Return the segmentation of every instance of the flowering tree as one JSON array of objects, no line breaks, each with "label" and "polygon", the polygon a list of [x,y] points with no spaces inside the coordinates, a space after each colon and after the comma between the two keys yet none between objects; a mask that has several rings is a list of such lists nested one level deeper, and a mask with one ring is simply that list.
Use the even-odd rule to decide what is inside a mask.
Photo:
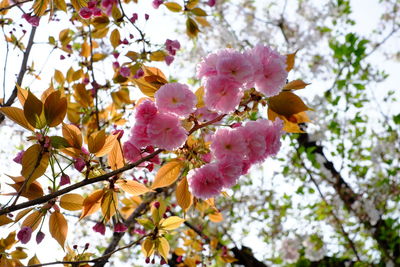
[{"label": "flowering tree", "polygon": [[[140,248],[142,255],[135,264],[157,263],[175,266],[193,266],[210,262],[217,265],[240,264],[247,266],[263,266],[285,262],[333,264],[346,263],[399,263],[399,242],[395,211],[397,180],[374,179],[375,173],[368,173],[368,167],[381,166],[382,177],[398,173],[397,161],[382,157],[368,166],[368,156],[361,152],[371,145],[359,141],[360,137],[378,140],[378,133],[368,131],[367,119],[359,110],[367,100],[363,92],[368,83],[383,76],[363,63],[376,47],[367,52],[367,40],[349,32],[343,40],[333,38],[344,34],[328,27],[319,31],[327,34],[333,54],[330,62],[337,75],[332,86],[321,103],[313,105],[322,118],[315,119],[316,129],[307,130],[309,108],[294,91],[305,88],[308,84],[301,79],[288,77],[295,64],[296,49],[300,46],[289,33],[293,25],[286,21],[283,12],[275,26],[281,33],[285,44],[288,54],[281,54],[254,35],[246,35],[246,40],[235,34],[236,27],[223,12],[236,6],[229,3],[210,1],[154,1],[142,4],[182,15],[187,37],[205,43],[197,48],[205,49],[210,38],[217,47],[196,60],[196,70],[179,76],[195,77],[187,85],[173,76],[167,79],[162,70],[173,64],[181,48],[180,41],[168,39],[161,43],[154,43],[145,30],[146,22],[154,18],[140,12],[128,13],[139,1],[50,1],[36,0],[11,3],[3,0],[0,5],[1,19],[7,50],[12,47],[21,51],[23,58],[14,89],[1,103],[2,123],[16,123],[23,128],[27,141],[13,160],[21,165],[20,170],[5,170],[14,192],[6,191],[0,213],[0,223],[7,233],[1,240],[1,266],[22,266],[26,257],[23,245],[53,238],[65,251],[64,258],[46,265],[65,264],[73,266],[103,266],[117,254],[130,255]],[[27,73],[39,79],[40,73],[28,65],[35,42],[36,32],[46,28],[46,18],[56,24],[69,23],[60,32],[48,34],[47,46],[60,54],[58,60],[67,66],[55,66],[47,78],[47,89],[24,86],[23,79]],[[257,220],[268,224],[270,233],[262,232],[266,243],[274,248],[275,241],[280,240],[280,252],[267,254],[268,259],[259,260],[247,247],[236,245],[231,227],[239,222],[243,226]],[[282,146],[286,155],[281,173],[294,182],[292,187],[280,197],[278,189],[259,186],[249,174],[249,168],[257,169],[267,158],[277,155]],[[303,235],[292,225],[283,229],[283,222],[290,210],[310,210],[309,222],[322,222],[332,227],[327,232],[342,247],[336,252],[326,251],[326,237],[316,231]],[[91,251],[92,238],[86,235],[87,241],[79,246],[70,241],[76,216],[86,229],[89,223],[93,231],[111,239],[105,241],[105,249]],[[224,22],[235,38],[228,49],[213,35],[221,24],[213,20],[212,13],[219,14],[215,18]],[[351,25],[349,2],[339,1],[333,8],[341,12],[330,17]],[[385,121],[385,142],[397,136],[398,115]],[[294,195],[311,196],[316,190],[321,200],[303,203],[294,209]],[[19,10],[30,31],[28,41],[24,37],[28,32],[15,30],[19,22],[14,19]],[[247,12],[255,18],[257,14],[251,5],[244,4],[240,12]],[[27,263],[31,266],[41,266],[33,251]],[[342,115],[337,107],[340,99],[345,99],[346,117]],[[318,56],[305,44],[304,59]],[[398,30],[398,23],[394,16],[391,37]],[[339,160],[347,166],[340,170],[332,160]],[[350,179],[368,176],[365,182],[355,182]],[[6,226],[15,224],[19,229],[10,232]],[[347,147],[342,140],[353,143],[358,149]],[[380,200],[376,194],[379,190],[387,191]],[[396,11],[397,3],[386,3]],[[313,62],[312,68],[319,68],[321,63]],[[327,137],[315,139],[321,131]],[[361,243],[371,241],[372,245],[365,247]],[[368,253],[369,246],[377,253]],[[243,217],[243,209],[249,210]]]}]

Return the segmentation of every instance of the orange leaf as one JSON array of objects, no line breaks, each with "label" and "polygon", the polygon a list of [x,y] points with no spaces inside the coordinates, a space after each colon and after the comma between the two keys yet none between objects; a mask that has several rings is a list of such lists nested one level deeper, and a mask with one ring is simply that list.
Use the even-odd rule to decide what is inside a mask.
[{"label": "orange leaf", "polygon": [[[305,132],[301,130],[298,124],[290,121],[284,116],[283,115],[279,115],[273,111],[269,108],[268,109],[268,118],[273,121],[277,118],[281,118],[279,119],[283,120],[284,124],[283,130],[289,133],[303,133]],[[299,114],[306,113],[304,112],[300,112]],[[297,114],[291,115],[294,116],[298,115]]]},{"label": "orange leaf", "polygon": [[208,214],[210,221],[215,222],[213,223],[217,223],[223,221],[223,217],[221,213],[217,212],[209,214]]},{"label": "orange leaf", "polygon": [[109,135],[105,140],[103,147],[98,151],[95,153],[96,157],[101,157],[107,154],[111,151],[115,144],[116,143],[118,143],[118,140],[117,142],[118,135]]},{"label": "orange leaf", "polygon": [[305,83],[304,81],[300,80],[295,80],[286,84],[283,88],[284,91],[291,90],[295,90],[302,89],[311,84],[309,83]]},{"label": "orange leaf", "polygon": [[[24,190],[22,190],[21,195],[22,197],[26,197],[27,199],[32,200],[40,197],[44,195],[43,189],[38,181],[35,181],[30,184],[29,189],[26,186]],[[16,184],[8,184],[16,190],[16,192],[19,192],[25,180],[25,178],[21,176],[21,181],[17,182],[14,183]]]},{"label": "orange leaf", "polygon": [[55,91],[52,93],[46,98],[44,106],[45,111],[45,115],[47,123],[50,127],[54,127],[58,125],[63,121],[65,116],[67,112],[67,101],[66,97],[61,97],[61,95],[60,91]]},{"label": "orange leaf", "polygon": [[0,218],[0,226],[2,226],[10,223],[14,221],[11,219],[6,215],[1,215]]},{"label": "orange leaf", "polygon": [[17,214],[15,218],[15,222],[17,222],[27,215],[28,213],[34,209],[35,208],[28,208],[26,209],[21,211]]},{"label": "orange leaf", "polygon": [[62,129],[63,137],[68,141],[71,146],[80,150],[82,146],[82,135],[80,130],[75,125],[69,124],[63,124]]},{"label": "orange leaf", "polygon": [[112,170],[116,170],[124,166],[124,161],[123,154],[119,141],[115,142],[108,156],[108,163]]},{"label": "orange leaf", "polygon": [[183,161],[173,160],[163,165],[159,170],[156,175],[153,183],[151,187],[153,189],[164,187],[168,186],[175,182],[178,178],[181,170],[183,166]]},{"label": "orange leaf", "polygon": [[101,201],[105,192],[104,191],[103,189],[98,189],[100,190],[97,190],[84,199],[83,204],[83,210],[81,215],[80,218],[81,219],[87,216],[92,214],[98,210],[99,208],[100,210]]},{"label": "orange leaf", "polygon": [[0,109],[0,113],[1,112],[10,119],[26,129],[32,131],[34,131],[34,127],[33,126],[29,124],[28,120],[25,118],[24,111],[21,109],[14,107],[1,107]]},{"label": "orange leaf", "polygon": [[85,85],[81,83],[79,83],[73,86],[74,90],[74,96],[75,100],[85,108],[93,106],[93,98],[85,87]]},{"label": "orange leaf", "polygon": [[151,238],[147,237],[142,243],[141,249],[142,247],[142,252],[146,258],[151,256],[154,252],[155,245],[153,240]]},{"label": "orange leaf", "polygon": [[105,131],[103,130],[92,133],[88,138],[88,148],[91,153],[95,153],[101,150],[102,147],[104,146],[106,138]]},{"label": "orange leaf", "polygon": [[186,212],[190,207],[191,206],[193,201],[193,197],[188,188],[188,182],[186,177],[184,177],[179,183],[176,190],[176,197],[178,205]]},{"label": "orange leaf", "polygon": [[166,262],[168,262],[168,256],[170,248],[170,246],[168,242],[164,237],[161,237],[157,240],[159,241],[158,243],[157,250],[162,257],[163,257]]},{"label": "orange leaf", "polygon": [[295,62],[295,57],[298,51],[298,50],[291,54],[288,54],[286,57],[286,71],[288,72],[293,69]]},{"label": "orange leaf", "polygon": [[146,186],[138,182],[131,180],[118,179],[116,183],[122,190],[134,196],[138,196],[148,192],[150,191]]},{"label": "orange leaf", "polygon": [[25,151],[22,160],[22,167],[21,174],[27,181],[26,188],[29,189],[31,183],[32,183],[38,178],[43,175],[46,170],[49,163],[49,152],[42,151],[42,147],[38,144],[34,144]]},{"label": "orange leaf", "polygon": [[62,214],[58,211],[56,211],[50,216],[49,225],[49,229],[52,236],[60,244],[63,249],[65,247],[64,246],[68,231],[68,224],[66,220]]},{"label": "orange leaf", "polygon": [[112,216],[116,213],[116,211],[118,208],[118,202],[117,193],[113,191],[109,190],[110,191],[107,191],[102,199],[101,203],[101,207],[102,213],[104,217],[105,222],[108,222]]},{"label": "orange leaf", "polygon": [[39,226],[41,222],[41,218],[42,218],[44,214],[42,212],[38,211],[34,211],[23,221],[22,226],[26,226],[31,228],[33,231]]},{"label": "orange leaf", "polygon": [[309,110],[310,108],[306,106],[300,97],[291,92],[284,91],[279,94],[279,95],[269,98],[269,108],[279,115],[282,115],[286,117],[289,117],[294,114],[304,111]]},{"label": "orange leaf", "polygon": [[66,194],[61,197],[60,200],[60,206],[64,209],[71,211],[81,210],[83,205],[84,199],[81,195],[73,193],[69,193],[71,194]]},{"label": "orange leaf", "polygon": [[111,43],[114,49],[120,44],[120,34],[118,29],[114,29],[111,33],[110,38]]},{"label": "orange leaf", "polygon": [[17,94],[19,101],[22,107],[23,106],[24,106],[26,100],[28,96],[28,90],[22,88],[17,84],[16,83],[17,90],[18,88]]},{"label": "orange leaf", "polygon": [[81,53],[80,55],[86,58],[90,57],[90,44],[89,46],[88,42],[85,41],[82,45],[81,49]]},{"label": "orange leaf", "polygon": [[52,84],[49,88],[44,91],[41,95],[41,99],[40,99],[42,103],[46,103],[45,102],[48,96],[52,94],[54,92],[56,92],[53,87]]},{"label": "orange leaf", "polygon": [[36,128],[39,129],[43,128],[46,124],[45,115],[44,117],[43,108],[43,103],[34,95],[29,91],[28,90],[28,95],[23,108],[25,117],[30,124]]}]

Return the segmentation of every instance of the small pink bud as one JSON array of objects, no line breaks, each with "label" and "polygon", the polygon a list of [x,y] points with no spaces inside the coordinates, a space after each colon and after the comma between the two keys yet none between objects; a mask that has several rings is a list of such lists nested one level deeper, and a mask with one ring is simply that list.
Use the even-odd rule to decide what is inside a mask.
[{"label": "small pink bud", "polygon": [[129,67],[124,66],[120,68],[120,72],[121,76],[126,77],[126,78],[130,76],[131,72]]},{"label": "small pink bud", "polygon": [[160,206],[160,202],[156,201],[158,202],[156,202],[153,204],[156,209],[157,207],[157,210]]},{"label": "small pink bud", "polygon": [[149,164],[145,167],[150,171],[148,172],[152,172],[154,168],[154,164]]},{"label": "small pink bud", "polygon": [[135,79],[138,79],[142,77],[143,75],[144,77],[144,71],[142,69],[138,69],[140,70],[137,70],[134,76]]},{"label": "small pink bud", "polygon": [[114,69],[118,69],[120,66],[119,62],[116,61],[112,63],[112,65]]},{"label": "small pink bud", "polygon": [[70,184],[71,183],[70,178],[68,175],[64,174],[63,173],[60,180],[60,184],[58,185],[62,186],[68,184]]},{"label": "small pink bud", "polygon": [[43,232],[39,231],[36,235],[36,240],[37,244],[40,244],[44,238],[45,236],[45,234]]},{"label": "small pink bud", "polygon": [[86,243],[84,248],[85,248],[86,251],[89,247],[91,245],[88,243]]},{"label": "small pink bud", "polygon": [[161,258],[160,263],[160,265],[162,265],[166,264],[166,262],[164,258]]},{"label": "small pink bud", "polygon": [[80,9],[79,14],[83,19],[87,19],[91,18],[91,17],[93,13],[91,9],[87,7],[84,7]]},{"label": "small pink bud", "polygon": [[177,264],[178,263],[181,263],[182,262],[182,258],[184,257],[180,256],[176,259]]},{"label": "small pink bud", "polygon": [[64,60],[65,58],[64,54],[63,56],[62,54],[60,57],[60,60]]},{"label": "small pink bud", "polygon": [[74,166],[76,170],[78,170],[79,172],[83,172],[81,171],[85,168],[86,164],[85,161],[81,158],[75,158]]},{"label": "small pink bud", "polygon": [[149,14],[145,14],[144,16],[146,21],[147,20],[149,19]]},{"label": "small pink bud", "polygon": [[159,7],[163,2],[163,0],[153,0],[152,4],[153,8],[158,9]]},{"label": "small pink bud", "polygon": [[22,152],[21,150],[13,160],[15,162],[19,164],[22,164],[22,159],[25,151],[23,149]]},{"label": "small pink bud", "polygon": [[75,249],[75,250],[79,247],[76,245],[77,244],[73,245],[73,249]]},{"label": "small pink bud", "polygon": [[169,55],[167,55],[164,59],[166,63],[168,66],[174,61],[174,57]]},{"label": "small pink bud", "polygon": [[150,258],[148,257],[145,259],[145,263],[148,264],[150,263]]},{"label": "small pink bud", "polygon": [[239,122],[236,123],[234,123],[229,126],[232,128],[237,128],[241,126],[243,124]]},{"label": "small pink bud", "polygon": [[125,232],[127,230],[127,226],[124,224],[120,222],[116,223],[118,224],[115,224],[114,228],[114,232]]},{"label": "small pink bud", "polygon": [[92,229],[96,232],[97,232],[103,235],[105,234],[106,228],[104,224],[100,222],[98,222]]}]

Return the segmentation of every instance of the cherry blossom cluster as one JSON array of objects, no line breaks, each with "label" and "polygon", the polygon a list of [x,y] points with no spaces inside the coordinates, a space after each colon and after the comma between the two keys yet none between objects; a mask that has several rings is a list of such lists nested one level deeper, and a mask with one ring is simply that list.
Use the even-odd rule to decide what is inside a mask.
[{"label": "cherry blossom cluster", "polygon": [[187,137],[187,131],[182,127],[180,119],[186,117],[193,112],[197,101],[195,94],[191,91],[187,85],[176,83],[162,85],[155,95],[155,103],[149,100],[146,100],[137,106],[135,117],[135,125],[132,127],[130,140],[124,144],[125,157],[130,160],[134,161],[140,158],[140,152],[139,148],[143,148],[149,146],[156,146],[163,149],[172,150],[182,146]]},{"label": "cherry blossom cluster", "polygon": [[268,97],[277,95],[286,82],[287,77],[286,64],[286,58],[267,46],[259,44],[253,48],[242,53],[232,49],[227,49],[211,54],[204,58],[198,66],[197,72],[197,76],[203,79],[205,91],[204,100],[207,107],[211,110],[224,113],[231,113],[240,103],[244,90],[254,87],[258,91]]},{"label": "cherry blossom cluster", "polygon": [[189,181],[191,190],[194,196],[198,198],[207,199],[215,196],[219,194],[223,188],[228,188],[236,184],[239,177],[247,173],[251,165],[262,162],[269,156],[276,155],[280,148],[280,138],[283,132],[282,129],[283,125],[282,121],[278,119],[273,122],[268,120],[260,119],[261,120],[247,122],[245,125],[232,129],[225,128],[217,130],[212,139],[211,149],[212,155],[215,161],[204,165],[200,168],[191,171],[189,175]]}]

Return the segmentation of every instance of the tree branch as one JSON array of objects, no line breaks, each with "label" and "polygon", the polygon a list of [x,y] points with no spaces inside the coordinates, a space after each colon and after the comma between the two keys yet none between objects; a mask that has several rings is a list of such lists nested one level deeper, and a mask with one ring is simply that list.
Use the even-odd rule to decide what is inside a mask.
[{"label": "tree branch", "polygon": [[[16,83],[20,86],[22,83],[25,73],[27,70],[27,64],[30,53],[32,48],[37,27],[32,27],[28,42],[26,49],[23,54],[23,58],[20,70],[17,78],[17,82]],[[17,90],[18,90],[17,86],[15,86],[12,93],[7,101],[1,106],[11,106],[16,98],[17,96]],[[5,118],[4,114],[0,113],[0,125],[4,120]],[[1,8],[0,11],[1,13]]]}]

